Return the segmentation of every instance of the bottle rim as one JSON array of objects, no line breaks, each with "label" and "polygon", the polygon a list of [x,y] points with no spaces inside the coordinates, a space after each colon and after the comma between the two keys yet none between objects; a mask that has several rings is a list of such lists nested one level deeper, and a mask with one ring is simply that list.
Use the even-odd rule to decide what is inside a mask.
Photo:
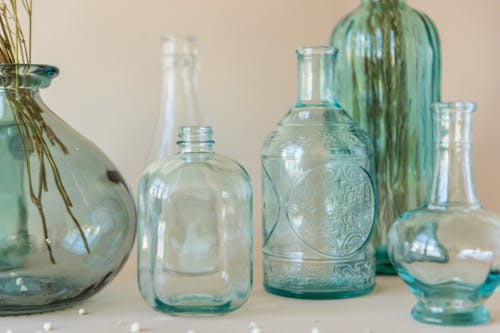
[{"label": "bottle rim", "polygon": [[211,126],[180,126],[178,134],[178,138],[177,144],[190,143],[202,143],[200,142],[214,143],[214,140],[212,138],[213,131]]},{"label": "bottle rim", "polygon": [[460,113],[458,112],[467,113],[471,113],[475,112],[477,108],[477,104],[475,102],[461,101],[451,101],[449,102],[436,102],[431,105],[431,109],[437,114],[446,113]]},{"label": "bottle rim", "polygon": [[309,46],[307,47],[298,47],[296,51],[298,55],[304,56],[323,55],[337,55],[338,53],[338,48],[337,48],[333,46]]}]

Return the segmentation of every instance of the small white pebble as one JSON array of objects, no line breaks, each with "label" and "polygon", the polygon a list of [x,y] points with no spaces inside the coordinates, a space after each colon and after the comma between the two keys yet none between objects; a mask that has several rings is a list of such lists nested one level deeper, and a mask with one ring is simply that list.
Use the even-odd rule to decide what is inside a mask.
[{"label": "small white pebble", "polygon": [[311,333],[319,333],[319,329],[315,327],[311,329]]},{"label": "small white pebble", "polygon": [[47,332],[52,330],[53,328],[53,326],[51,322],[47,322],[43,324],[43,330]]},{"label": "small white pebble", "polygon": [[22,277],[18,277],[17,279],[16,277],[16,285],[20,286],[23,285],[24,285],[24,279]]},{"label": "small white pebble", "polygon": [[251,322],[249,326],[250,330],[251,329],[257,328],[257,325],[253,322]]},{"label": "small white pebble", "polygon": [[5,331],[5,333],[13,333],[13,330],[11,329],[7,329],[9,330]]},{"label": "small white pebble", "polygon": [[20,291],[23,292],[27,292],[28,290],[28,289],[25,285],[21,285],[20,287]]},{"label": "small white pebble", "polygon": [[195,331],[193,330],[188,330],[187,333],[195,333]]},{"label": "small white pebble", "polygon": [[121,326],[126,325],[126,322],[121,320],[120,320],[116,323]]},{"label": "small white pebble", "polygon": [[78,315],[80,315],[80,316],[88,314],[87,310],[84,308],[80,308],[78,311]]},{"label": "small white pebble", "polygon": [[257,327],[255,327],[251,329],[250,332],[251,333],[261,333],[261,330]]},{"label": "small white pebble", "polygon": [[17,273],[15,272],[11,272],[8,274],[12,277],[16,277],[17,275]]},{"label": "small white pebble", "polygon": [[141,327],[139,323],[137,322],[133,322],[130,326],[130,332],[136,333],[141,331]]}]

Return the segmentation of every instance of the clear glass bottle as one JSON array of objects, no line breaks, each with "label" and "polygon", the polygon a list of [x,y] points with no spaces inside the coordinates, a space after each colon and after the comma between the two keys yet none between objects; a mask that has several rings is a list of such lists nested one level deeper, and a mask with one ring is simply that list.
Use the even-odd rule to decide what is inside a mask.
[{"label": "clear glass bottle", "polygon": [[377,257],[377,274],[396,274],[387,256],[387,236],[390,227],[399,214],[422,205],[430,185],[432,158],[432,117],[429,107],[432,103],[440,100],[440,46],[436,28],[428,17],[407,5],[405,0],[362,0],[361,5],[338,23],[332,34],[330,43],[339,49],[338,65],[342,70],[335,73],[336,95],[340,104],[369,136],[374,144],[376,181],[378,209],[377,225],[373,239]]},{"label": "clear glass bottle", "polygon": [[161,63],[162,83],[161,106],[147,160],[148,165],[166,156],[174,155],[177,150],[176,142],[177,140],[177,129],[182,126],[198,126],[202,124],[201,115],[198,106],[198,73],[199,69],[198,52],[196,45],[196,39],[192,36],[166,35],[162,38],[163,48]]},{"label": "clear glass bottle", "polygon": [[469,325],[482,324],[489,321],[489,315],[482,303],[496,290],[500,283],[500,216],[485,210],[481,205],[476,195],[472,176],[470,155],[471,151],[471,131],[472,115],[476,108],[474,103],[437,103],[433,105],[435,130],[434,157],[435,163],[431,189],[428,201],[422,208],[406,212],[397,219],[389,233],[389,255],[400,276],[419,301],[412,311],[412,316],[419,321],[431,324],[450,325]]},{"label": "clear glass bottle", "polygon": [[48,87],[59,71],[56,67],[48,65],[1,64],[0,72],[0,315],[16,315],[46,312],[70,307],[94,295],[113,279],[126,262],[135,238],[136,216],[134,201],[127,185],[118,170],[99,148],[79,134],[47,107],[40,95],[40,90]]},{"label": "clear glass bottle", "polygon": [[267,291],[284,296],[315,299],[352,297],[366,294],[374,288],[375,266],[373,249],[368,244],[375,221],[376,201],[371,173],[373,153],[369,139],[335,101],[333,85],[333,69],[337,49],[330,47],[298,48],[298,65],[299,97],[296,104],[266,138],[262,151],[264,285]]},{"label": "clear glass bottle", "polygon": [[141,178],[138,191],[138,273],[140,290],[146,302],[156,310],[174,315],[217,315],[237,309],[245,302],[252,288],[252,195],[251,180],[243,167],[234,161],[213,152],[212,131],[210,127],[181,127],[179,133],[179,153],[173,157],[160,160],[149,166]]}]

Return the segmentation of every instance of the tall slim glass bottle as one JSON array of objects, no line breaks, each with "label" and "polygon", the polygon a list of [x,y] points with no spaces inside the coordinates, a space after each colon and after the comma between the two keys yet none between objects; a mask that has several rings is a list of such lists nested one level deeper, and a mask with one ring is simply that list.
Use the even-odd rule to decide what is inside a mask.
[{"label": "tall slim glass bottle", "polygon": [[368,137],[336,103],[333,91],[333,71],[336,49],[331,47],[298,48],[299,96],[297,103],[266,138],[262,151],[264,286],[269,292],[288,297],[321,299],[359,296],[369,292],[374,288],[375,262],[373,250],[368,243],[374,223],[376,207],[371,172],[373,152]]},{"label": "tall slim glass bottle", "polygon": [[342,71],[335,72],[336,92],[340,104],[368,134],[374,144],[378,210],[378,218],[374,241],[376,252],[378,273],[395,274],[394,270],[387,256],[387,234],[394,220],[403,212],[420,206],[425,199],[432,173],[432,119],[429,106],[440,99],[440,49],[437,31],[428,16],[407,6],[406,0],[362,0],[361,6],[349,14],[338,23],[331,37],[331,44],[339,48],[338,64]]},{"label": "tall slim glass bottle", "polygon": [[162,84],[161,110],[159,114],[153,138],[147,160],[149,164],[163,157],[175,154],[177,150],[177,129],[182,126],[192,126],[201,125],[201,115],[198,106],[198,73],[199,65],[197,56],[198,52],[196,45],[196,39],[192,36],[165,35],[162,40],[163,44],[163,50],[161,62]]}]

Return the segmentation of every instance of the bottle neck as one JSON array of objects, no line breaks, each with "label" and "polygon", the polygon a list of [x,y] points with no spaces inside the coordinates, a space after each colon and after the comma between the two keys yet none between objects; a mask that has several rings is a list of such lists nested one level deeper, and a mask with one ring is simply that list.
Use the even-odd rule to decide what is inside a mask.
[{"label": "bottle neck", "polygon": [[335,59],[336,59],[337,49],[330,47],[314,47],[312,48],[301,48],[297,50],[298,62],[298,99],[295,107],[314,106],[326,106],[330,107],[336,104],[334,96],[334,85],[333,83]]},{"label": "bottle neck", "polygon": [[213,146],[215,142],[213,141],[212,136],[213,131],[212,131],[211,127],[205,126],[184,126],[179,129],[179,141],[177,142],[179,149],[179,154],[204,153],[213,153]]},{"label": "bottle neck", "polygon": [[[162,58],[162,84],[163,98],[162,105],[164,112],[169,113],[176,112],[178,116],[182,115],[184,118],[179,125],[186,126],[199,125],[200,115],[197,96],[198,90],[198,72],[199,66],[196,49],[194,45],[188,45],[194,49],[187,48],[184,44],[188,43],[187,41],[177,41],[165,40]],[[179,48],[178,43],[183,44],[185,48]]]},{"label": "bottle neck", "polygon": [[435,160],[433,181],[431,193],[429,200],[429,206],[439,208],[449,208],[453,207],[472,208],[470,209],[481,207],[477,197],[474,185],[471,166],[471,135],[472,113],[475,109],[475,105],[471,103],[438,103],[433,106],[434,110],[434,162]]},{"label": "bottle neck", "polygon": [[149,164],[165,156],[176,154],[177,149],[176,142],[176,130],[181,126],[193,126],[202,124],[201,117],[198,106],[198,62],[197,55],[196,42],[195,37],[168,35],[163,37],[163,49],[161,61],[162,80],[161,107],[147,160]]}]

